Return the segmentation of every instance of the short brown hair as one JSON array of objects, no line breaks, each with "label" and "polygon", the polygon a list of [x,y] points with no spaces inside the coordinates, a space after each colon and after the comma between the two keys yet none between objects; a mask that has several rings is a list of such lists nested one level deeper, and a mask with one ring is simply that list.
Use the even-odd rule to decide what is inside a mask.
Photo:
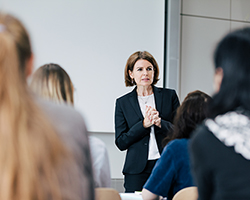
[{"label": "short brown hair", "polygon": [[133,86],[137,84],[133,81],[132,83],[132,80],[129,74],[129,69],[132,73],[135,64],[138,60],[142,59],[146,60],[152,64],[153,65],[154,73],[154,79],[152,85],[155,85],[158,81],[159,72],[159,68],[157,63],[153,56],[148,52],[146,51],[138,51],[134,53],[128,58],[125,68],[125,73],[124,71],[125,77],[125,83],[126,87],[129,86]]}]

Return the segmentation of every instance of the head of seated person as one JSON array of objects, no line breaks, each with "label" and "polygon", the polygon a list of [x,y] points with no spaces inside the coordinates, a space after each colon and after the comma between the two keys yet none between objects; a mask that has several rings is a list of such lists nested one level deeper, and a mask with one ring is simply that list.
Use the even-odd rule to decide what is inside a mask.
[{"label": "head of seated person", "polygon": [[174,126],[173,130],[169,134],[164,140],[163,143],[164,146],[168,144],[171,140],[184,138],[188,139],[190,138],[193,131],[208,115],[209,114],[208,109],[209,102],[212,100],[210,96],[203,92],[198,90],[197,90],[187,94],[187,95],[184,99],[181,105],[177,110],[176,115],[173,122]]},{"label": "head of seated person", "polygon": [[73,84],[69,76],[65,70],[60,66],[58,64],[50,63],[51,64],[46,64],[37,69],[33,75],[32,74],[32,79],[30,85],[31,89],[37,94],[42,97],[53,101],[57,103],[64,103],[73,105],[74,103],[74,89]]}]

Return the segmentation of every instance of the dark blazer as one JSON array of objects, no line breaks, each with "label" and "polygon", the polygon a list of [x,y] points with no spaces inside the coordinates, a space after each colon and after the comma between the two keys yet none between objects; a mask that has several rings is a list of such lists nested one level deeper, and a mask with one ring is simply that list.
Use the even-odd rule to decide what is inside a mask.
[{"label": "dark blazer", "polygon": [[[141,111],[138,100],[136,89],[136,86],[133,91],[121,97],[116,100],[115,115],[115,143],[117,147],[121,150],[127,150],[126,158],[123,170],[123,174],[136,174],[141,173],[144,169],[146,165],[148,158],[148,149],[150,134],[150,128],[143,128],[143,122],[144,118]],[[161,153],[163,149],[162,144],[162,140],[167,136],[168,130],[172,127],[172,123],[176,110],[179,105],[179,100],[175,91],[170,89],[158,88],[153,85],[153,90],[155,99],[156,109],[159,113],[159,117],[161,117],[161,128],[154,126],[155,130],[156,141],[158,146],[159,152]]]}]

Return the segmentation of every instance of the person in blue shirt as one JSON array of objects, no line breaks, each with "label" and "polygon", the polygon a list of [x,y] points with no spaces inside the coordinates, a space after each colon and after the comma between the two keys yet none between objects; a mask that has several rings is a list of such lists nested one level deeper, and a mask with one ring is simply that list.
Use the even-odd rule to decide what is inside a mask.
[{"label": "person in blue shirt", "polygon": [[171,200],[176,193],[180,190],[186,187],[194,186],[194,185],[190,169],[190,164],[189,160],[188,147],[189,139],[193,130],[207,117],[208,112],[207,107],[208,103],[211,99],[211,97],[204,93],[198,90],[189,93],[184,100],[181,106],[177,109],[177,113],[174,119],[174,126],[171,136],[166,137],[164,141],[166,145],[163,150],[162,154],[160,158],[157,162],[149,178],[143,187],[142,194],[143,200],[148,200],[159,199],[160,196],[165,197],[169,200]]}]

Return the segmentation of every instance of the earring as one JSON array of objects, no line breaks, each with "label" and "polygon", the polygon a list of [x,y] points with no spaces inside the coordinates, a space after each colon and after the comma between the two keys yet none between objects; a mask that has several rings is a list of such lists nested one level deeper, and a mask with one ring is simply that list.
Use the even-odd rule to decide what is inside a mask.
[{"label": "earring", "polygon": [[133,85],[134,83],[134,79],[132,77],[131,82]]}]

